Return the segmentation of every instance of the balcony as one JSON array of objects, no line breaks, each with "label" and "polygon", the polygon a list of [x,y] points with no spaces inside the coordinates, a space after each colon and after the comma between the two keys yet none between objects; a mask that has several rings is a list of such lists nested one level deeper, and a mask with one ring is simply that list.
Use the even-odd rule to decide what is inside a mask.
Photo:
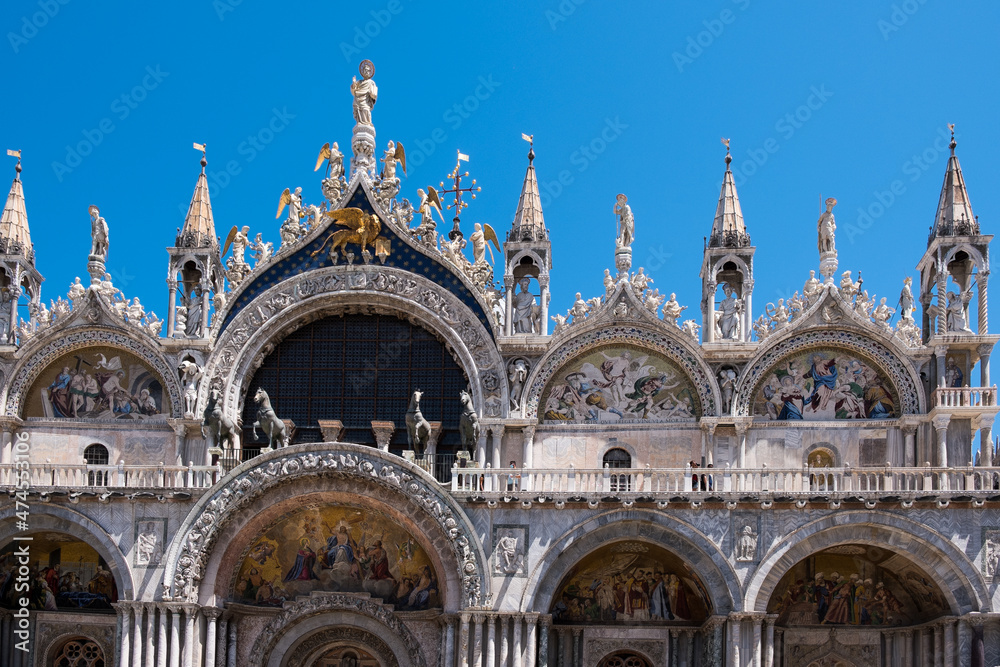
[{"label": "balcony", "polygon": [[28,475],[29,491],[64,489],[70,491],[84,491],[105,492],[109,490],[189,490],[210,488],[223,474],[222,468],[215,466],[164,466],[92,465],[55,464],[49,463],[31,463],[27,470],[18,470],[14,464],[0,464],[0,489],[14,490],[25,471]]},{"label": "balcony", "polygon": [[966,387],[958,388],[938,387],[932,394],[933,408],[948,411],[956,410],[961,411],[965,409],[978,411],[984,408],[997,408],[997,385],[992,387]]},{"label": "balcony", "polygon": [[862,500],[866,502],[885,501],[907,503],[917,500],[971,500],[1000,499],[1000,467],[933,468],[929,467],[821,468],[774,469],[765,467],[752,469],[650,469],[452,469],[452,494],[460,497],[490,501],[520,499],[553,501],[584,500],[592,503],[609,498],[625,502],[643,500],[664,502],[673,500],[697,502],[712,499],[719,501],[748,500],[766,502]]}]

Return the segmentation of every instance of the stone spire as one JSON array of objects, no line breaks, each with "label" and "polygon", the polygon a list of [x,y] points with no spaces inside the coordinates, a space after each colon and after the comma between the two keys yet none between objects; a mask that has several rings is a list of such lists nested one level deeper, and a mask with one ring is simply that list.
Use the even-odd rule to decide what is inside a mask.
[{"label": "stone spire", "polygon": [[535,241],[547,239],[538,184],[533,161],[535,155],[533,151],[533,142],[528,138],[530,146],[528,155],[529,163],[526,172],[512,227],[508,237],[508,241]]},{"label": "stone spire", "polygon": [[726,146],[727,152],[725,159],[726,169],[710,238],[708,243],[710,247],[742,247],[750,245],[750,238],[747,232],[736,188],[730,166],[732,159],[729,148],[729,140],[724,138],[723,142]]},{"label": "stone spire", "polygon": [[0,254],[22,254],[33,264],[34,255],[31,242],[22,184],[20,177],[21,167],[19,151],[8,151],[19,158],[15,168],[16,172],[0,221]]},{"label": "stone spire", "polygon": [[971,207],[963,175],[955,150],[957,145],[954,135],[954,125],[950,123],[949,128],[951,130],[950,155],[936,213],[936,217],[931,233],[931,238],[938,236],[970,236],[979,234],[979,226]]},{"label": "stone spire", "polygon": [[208,247],[218,243],[214,225],[214,221],[205,170],[207,165],[207,161],[203,145],[196,144],[195,147],[202,150],[201,168],[184,224],[178,235],[176,242],[176,247],[187,248]]}]

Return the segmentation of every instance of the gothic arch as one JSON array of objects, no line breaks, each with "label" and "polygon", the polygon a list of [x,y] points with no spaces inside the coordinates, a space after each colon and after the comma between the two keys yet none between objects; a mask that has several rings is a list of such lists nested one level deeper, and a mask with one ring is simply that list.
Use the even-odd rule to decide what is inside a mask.
[{"label": "gothic arch", "polygon": [[711,268],[711,282],[717,282],[717,276],[722,271],[725,264],[732,261],[742,273],[745,281],[753,281],[753,272],[744,260],[735,254],[730,253],[713,261]]},{"label": "gothic arch", "polygon": [[420,524],[440,561],[445,608],[453,610],[477,605],[489,591],[487,559],[471,522],[457,503],[430,475],[417,466],[375,448],[337,443],[315,443],[282,448],[261,455],[235,468],[192,507],[165,553],[164,598],[207,604],[213,600],[215,582],[226,552],[224,545],[242,533],[266,507],[300,496],[304,485],[314,482],[309,492],[366,488],[363,495],[383,497],[382,504],[396,503]]},{"label": "gothic arch", "polygon": [[821,347],[845,348],[862,356],[888,377],[899,397],[899,414],[918,414],[924,411],[926,402],[921,382],[914,368],[897,349],[893,349],[895,343],[884,344],[868,333],[849,328],[825,328],[815,327],[795,331],[773,342],[768,340],[746,366],[738,379],[733,398],[733,416],[751,416],[752,403],[767,373],[783,359],[790,355]]},{"label": "gothic arch", "polygon": [[701,405],[701,416],[716,416],[721,401],[719,390],[712,371],[705,362],[699,349],[691,338],[686,336],[678,329],[676,335],[672,332],[658,331],[639,322],[623,322],[619,323],[597,322],[590,324],[589,319],[579,332],[570,330],[573,335],[551,350],[534,366],[526,383],[524,403],[524,417],[530,419],[538,419],[538,406],[542,393],[554,374],[573,359],[601,347],[614,344],[634,346],[661,354],[679,366],[686,374],[697,392]]},{"label": "gothic arch", "polygon": [[[105,561],[114,577],[120,593],[119,600],[133,599],[133,585],[132,576],[128,564],[115,539],[93,520],[73,510],[57,505],[42,505],[35,503],[32,508],[31,519],[31,530],[42,532],[47,531],[64,533],[77,538],[93,547]],[[17,531],[12,520],[15,516],[15,507],[12,505],[0,511],[0,545],[5,545]]]},{"label": "gothic arch", "polygon": [[90,347],[101,346],[115,348],[136,356],[147,364],[159,375],[166,396],[163,404],[165,413],[169,403],[169,416],[179,418],[184,413],[181,400],[182,392],[177,374],[160,351],[156,349],[137,332],[133,333],[119,325],[119,327],[101,326],[54,331],[46,330],[17,351],[18,361],[11,374],[12,380],[6,392],[6,414],[19,416],[24,406],[23,398],[39,375],[43,372],[57,359],[70,352]]},{"label": "gothic arch", "polygon": [[907,554],[913,562],[935,578],[953,613],[959,615],[971,612],[989,612],[992,604],[981,575],[970,559],[947,538],[921,524],[895,513],[849,511],[822,518],[793,531],[769,549],[747,582],[744,603],[744,609],[762,612],[766,611],[768,603],[782,577],[796,564],[810,555],[829,547],[849,543],[868,544]]},{"label": "gothic arch", "polygon": [[[424,667],[426,663],[418,641],[403,622],[389,608],[375,600],[346,594],[329,594],[295,602],[270,621],[259,634],[250,652],[249,667],[284,667],[295,664],[290,658],[310,639],[330,632],[330,626],[359,630],[358,634],[379,638],[397,664],[406,667]],[[394,667],[392,662],[385,667]]]},{"label": "gothic arch", "polygon": [[693,526],[674,517],[660,512],[633,509],[607,512],[587,519],[555,539],[529,573],[518,610],[525,612],[535,611],[546,613],[551,606],[559,584],[567,574],[582,558],[612,541],[628,539],[650,543],[666,548],[687,563],[698,573],[710,596],[711,608],[708,615],[726,614],[740,610],[742,599],[736,573],[717,545]]},{"label": "gothic arch", "polygon": [[[379,313],[396,315],[414,322],[442,339],[470,380],[474,405],[488,417],[506,416],[509,403],[503,360],[493,342],[492,335],[462,301],[426,278],[392,267],[337,265],[300,275],[271,287],[256,297],[242,309],[219,335],[206,366],[206,376],[225,385],[224,404],[229,415],[241,414],[245,386],[271,346],[302,325],[325,316],[343,313]],[[199,412],[204,409],[210,382],[202,382],[199,391]]]}]

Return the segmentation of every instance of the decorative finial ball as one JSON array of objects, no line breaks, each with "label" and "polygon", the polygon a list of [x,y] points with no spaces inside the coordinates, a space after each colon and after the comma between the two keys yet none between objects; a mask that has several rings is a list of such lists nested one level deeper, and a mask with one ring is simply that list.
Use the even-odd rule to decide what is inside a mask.
[{"label": "decorative finial ball", "polygon": [[731,154],[729,152],[727,146],[727,153],[725,157],[725,162],[727,166],[727,167],[731,164],[732,160]]},{"label": "decorative finial ball", "polygon": [[200,161],[200,164],[204,169],[207,165],[207,160],[204,154]]},{"label": "decorative finial ball", "polygon": [[374,65],[371,60],[365,59],[360,63],[359,68],[359,72],[364,80],[370,79],[374,76],[375,70]]},{"label": "decorative finial ball", "polygon": [[20,159],[18,159],[18,161],[15,167],[16,172],[19,176],[22,170]]}]

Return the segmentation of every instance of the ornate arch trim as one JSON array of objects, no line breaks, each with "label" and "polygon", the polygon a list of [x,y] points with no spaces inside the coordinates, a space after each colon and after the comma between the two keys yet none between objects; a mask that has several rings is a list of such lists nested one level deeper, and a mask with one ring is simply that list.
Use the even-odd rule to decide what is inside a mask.
[{"label": "ornate arch trim", "polygon": [[[128,564],[117,543],[103,528],[88,517],[75,511],[56,505],[40,505],[36,504],[32,506],[31,531],[49,531],[66,533],[91,545],[103,557],[119,588],[120,594],[119,599],[133,599],[134,588],[131,573]],[[0,545],[4,545],[10,536],[16,533],[13,522],[6,521],[15,517],[15,507],[12,505],[0,511]]]},{"label": "ornate arch trim", "polygon": [[771,547],[747,582],[744,609],[763,612],[782,577],[801,560],[828,547],[851,542],[876,545],[882,548],[907,554],[918,565],[934,576],[953,612],[958,615],[990,610],[990,596],[979,572],[970,559],[947,538],[927,527],[897,514],[851,511],[829,515],[799,528]]},{"label": "ornate arch trim", "polygon": [[566,341],[544,358],[533,371],[533,376],[529,379],[525,402],[525,417],[537,419],[539,402],[542,393],[554,374],[568,362],[595,349],[613,344],[636,346],[660,353],[678,365],[687,375],[697,392],[701,406],[702,416],[717,415],[717,389],[712,373],[698,353],[679,340],[660,332],[652,331],[636,324],[606,326],[584,332]]},{"label": "ornate arch trim", "polygon": [[23,406],[22,399],[37,377],[58,358],[72,351],[89,347],[102,346],[117,348],[134,355],[146,363],[160,376],[169,399],[171,416],[179,418],[184,414],[181,402],[182,391],[176,371],[167,363],[163,356],[135,335],[130,335],[124,331],[103,327],[83,329],[71,329],[37,347],[31,346],[24,349],[24,357],[13,373],[13,380],[7,391],[6,402],[6,414],[19,416]]},{"label": "ornate arch trim", "polygon": [[450,541],[455,561],[460,569],[455,575],[462,584],[461,600],[464,606],[478,606],[484,593],[489,591],[488,562],[471,522],[457,503],[430,475],[417,466],[388,453],[374,448],[340,443],[314,443],[281,448],[257,457],[234,469],[198,501],[184,520],[167,552],[163,584],[165,598],[197,603],[199,596],[199,586],[212,552],[224,527],[271,488],[301,479],[325,474],[339,475],[369,484],[380,484],[406,495],[430,515]]},{"label": "ornate arch trim", "polygon": [[386,642],[376,634],[360,627],[339,625],[310,634],[292,646],[289,657],[282,659],[282,667],[310,667],[326,652],[339,646],[354,648],[361,645],[380,662],[380,667],[398,667],[399,662],[395,654]]},{"label": "ornate arch trim", "polygon": [[[383,630],[382,638],[397,638],[398,642],[405,651],[405,655],[392,654],[399,664],[411,667],[425,667],[425,661],[419,643],[409,629],[389,607],[367,597],[344,594],[327,594],[298,601],[285,608],[282,613],[272,618],[260,633],[251,651],[249,667],[273,667],[296,664],[282,660],[282,656],[270,656],[280,644],[292,644],[297,638],[292,639],[288,636],[295,631],[296,627],[312,618],[338,614],[340,621],[350,621],[350,615],[369,623],[362,624],[369,626],[367,634],[371,633],[372,620],[376,627]],[[345,611],[349,618],[344,618]],[[337,625],[346,625],[342,622]]]},{"label": "ornate arch trim", "polygon": [[[430,331],[443,338],[470,380],[474,402],[488,417],[503,417],[509,404],[502,359],[489,333],[470,309],[458,298],[426,278],[392,267],[337,265],[297,276],[268,289],[239,312],[218,337],[213,353],[207,363],[206,376],[224,382],[226,411],[231,415],[239,414],[244,387],[263,360],[265,348],[287,332],[321,316],[342,312],[387,312],[413,318]],[[202,382],[199,392],[200,410],[205,408],[210,382]]]},{"label": "ornate arch trim", "polygon": [[735,416],[750,416],[752,402],[766,373],[786,356],[818,347],[840,347],[859,353],[876,365],[892,382],[900,401],[900,414],[917,414],[921,412],[922,396],[919,384],[913,374],[913,369],[888,347],[866,335],[841,329],[816,329],[803,332],[767,348],[748,364],[737,384],[733,403]]},{"label": "ornate arch trim", "polygon": [[609,512],[592,517],[573,527],[553,542],[529,574],[520,603],[520,611],[548,612],[558,586],[565,576],[583,557],[613,540],[629,539],[643,541],[658,545],[671,551],[699,572],[703,583],[711,596],[710,616],[740,610],[742,596],[738,581],[739,577],[717,545],[694,526],[664,513],[647,510],[623,510]]}]

